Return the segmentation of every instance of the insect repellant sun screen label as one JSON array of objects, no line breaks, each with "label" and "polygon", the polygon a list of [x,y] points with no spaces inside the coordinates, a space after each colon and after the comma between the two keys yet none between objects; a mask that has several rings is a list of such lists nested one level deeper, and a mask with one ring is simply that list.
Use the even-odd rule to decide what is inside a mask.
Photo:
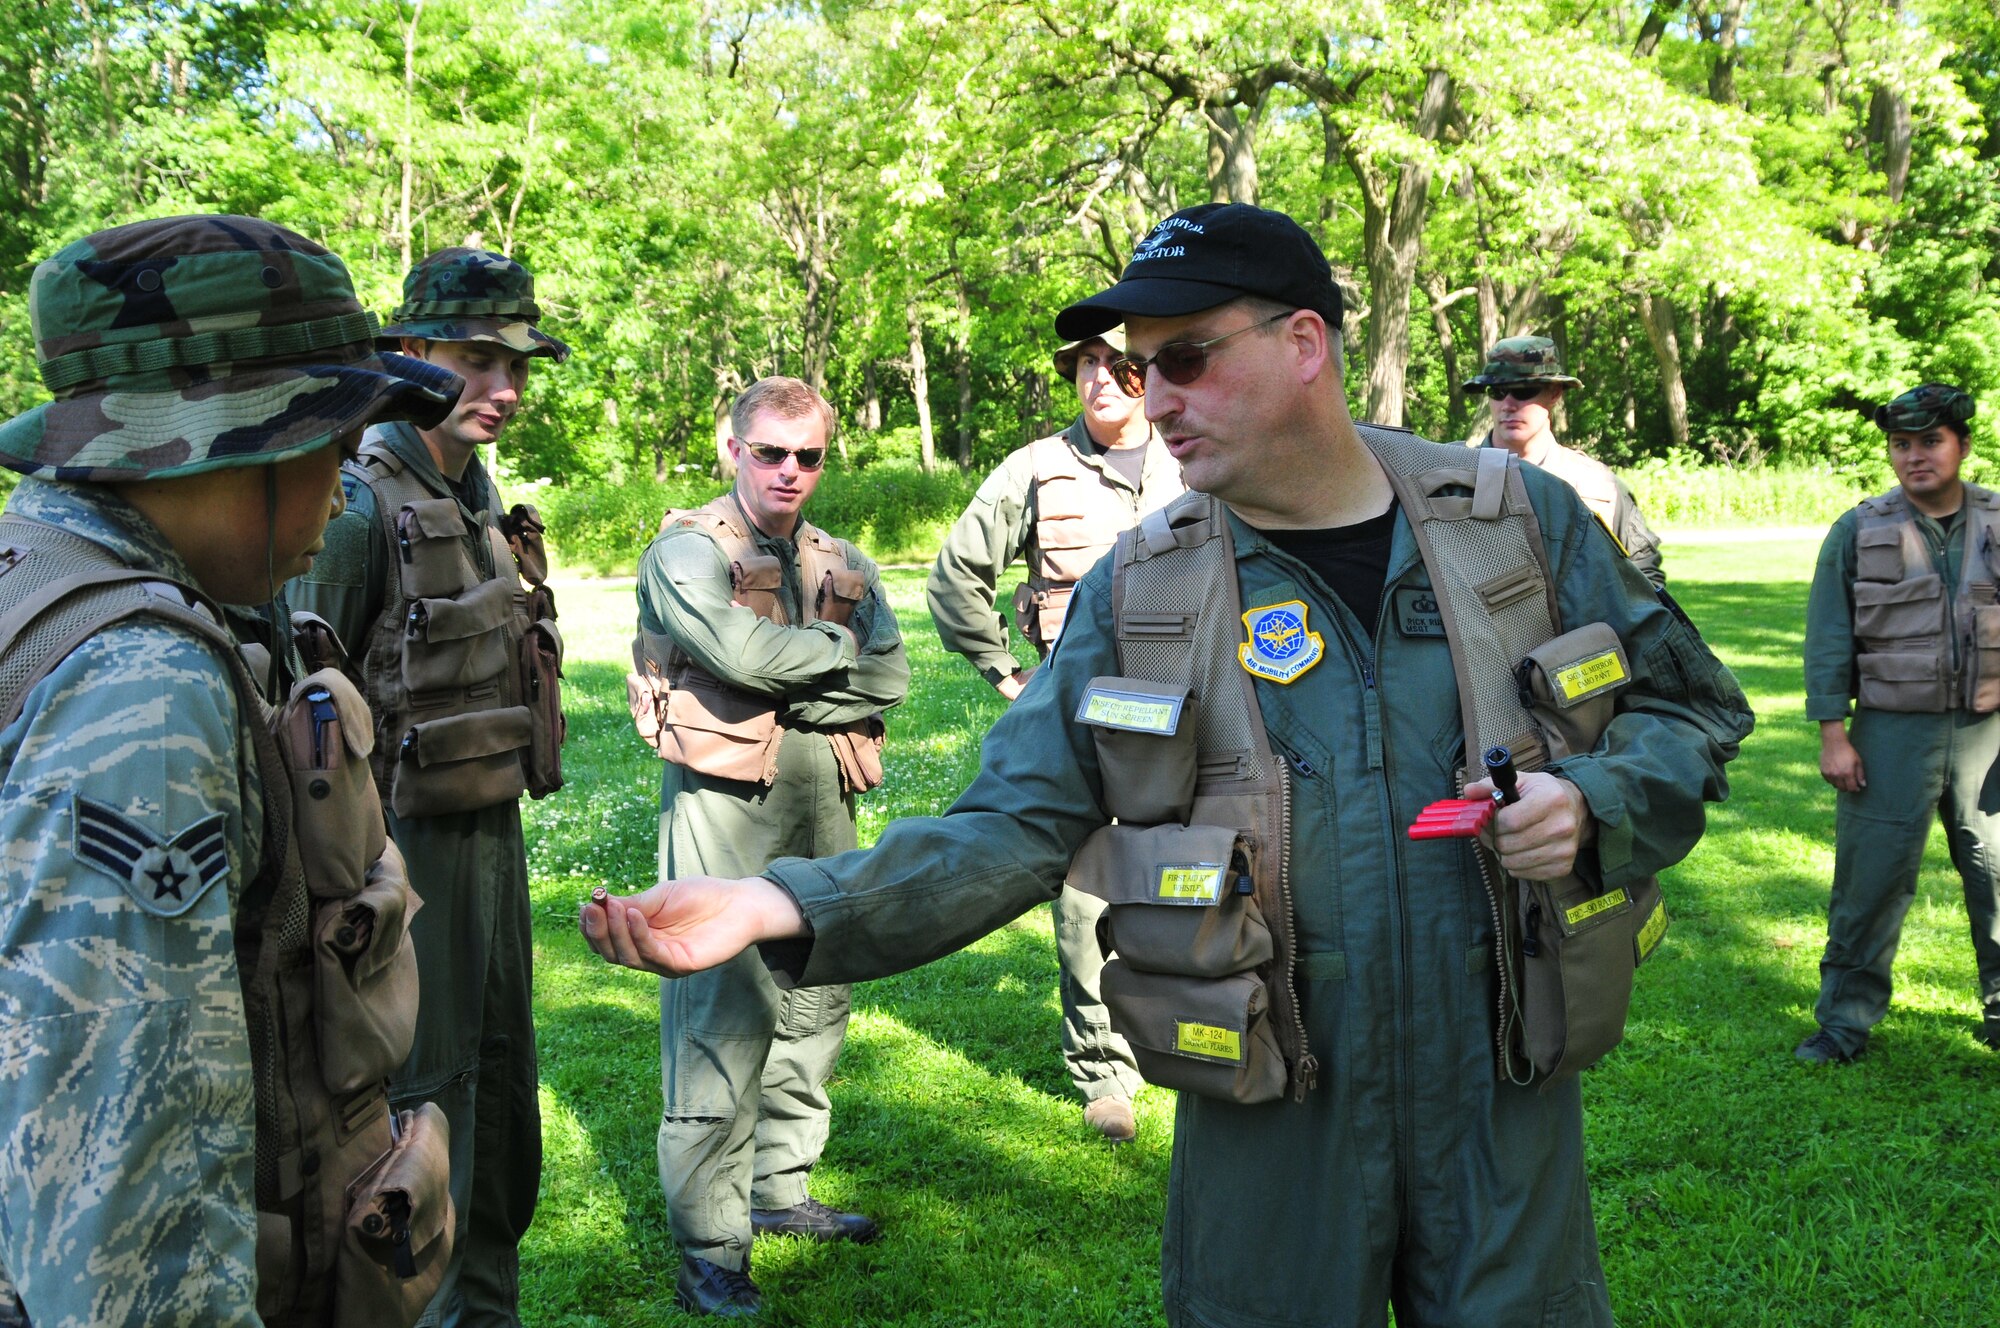
[{"label": "insect repellant sun screen label", "polygon": [[1095,686],[1088,689],[1077,716],[1080,721],[1111,728],[1170,736],[1178,730],[1185,697],[1164,697],[1125,692]]}]

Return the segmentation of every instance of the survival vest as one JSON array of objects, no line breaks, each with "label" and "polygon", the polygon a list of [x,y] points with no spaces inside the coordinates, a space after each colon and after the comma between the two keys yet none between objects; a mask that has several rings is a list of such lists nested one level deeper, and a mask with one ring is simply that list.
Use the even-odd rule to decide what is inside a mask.
[{"label": "survival vest", "polygon": [[372,490],[390,556],[381,612],[361,650],[362,673],[378,726],[372,764],[381,795],[398,817],[419,817],[475,810],[516,800],[524,791],[538,799],[562,785],[560,748],[567,731],[560,698],[562,646],[552,594],[544,583],[548,567],[541,519],[534,508],[518,504],[491,525],[480,512],[470,527],[456,498],[435,496],[372,430],[347,470]]},{"label": "survival vest", "polygon": [[[1299,1012],[1290,852],[1291,794],[1288,770],[1269,742],[1251,674],[1240,665],[1242,609],[1226,509],[1207,494],[1189,493],[1117,541],[1112,588],[1120,677],[1092,680],[1076,718],[1091,729],[1103,773],[1105,809],[1117,820],[1086,839],[1070,869],[1069,883],[1109,902],[1099,936],[1109,957],[1101,979],[1105,1005],[1149,1081],[1246,1104],[1308,1093],[1318,1071]],[[1515,459],[1503,450],[1436,446],[1401,431],[1361,425],[1361,438],[1382,465],[1413,528],[1440,604],[1457,680],[1469,759],[1504,745],[1524,771],[1594,745],[1631,673],[1616,634],[1602,622],[1562,633],[1537,520]],[[1495,1065],[1511,1082],[1556,1081],[1592,1064],[1620,1041],[1635,968],[1663,935],[1667,920],[1655,881],[1610,891],[1578,874],[1555,882],[1506,882],[1483,848],[1478,851],[1499,946]]]},{"label": "survival vest", "polygon": [[1856,566],[1853,601],[1857,699],[1862,706],[1888,711],[1939,712],[1961,707],[1980,714],[2000,709],[2000,570],[2000,494],[1969,484],[1965,486],[1964,548],[1957,596],[1948,598],[1906,497],[1900,488],[1862,501],[1856,537]]},{"label": "survival vest", "polygon": [[296,683],[279,711],[266,705],[215,605],[194,588],[124,564],[95,542],[37,520],[0,515],[0,727],[18,717],[32,688],[82,643],[117,623],[142,618],[165,622],[209,644],[227,663],[238,704],[255,739],[254,768],[263,801],[262,862],[236,901],[234,934],[255,1083],[258,1312],[267,1324],[352,1328],[414,1324],[442,1279],[453,1241],[454,1213],[448,1190],[448,1126],[435,1105],[394,1114],[386,1094],[387,1077],[406,1059],[415,1028],[419,981],[407,924],[421,904],[406,882],[401,855],[388,839],[366,759],[372,736],[365,702],[339,669],[324,669]]},{"label": "survival vest", "polygon": [[[774,698],[728,685],[697,663],[668,636],[641,631],[633,642],[634,672],[627,675],[628,705],[639,733],[661,758],[713,777],[770,785],[776,780],[778,752],[785,732]],[[760,553],[735,496],[726,493],[697,509],[667,511],[659,528],[693,527],[708,533],[729,565],[733,598],[769,622],[791,627],[780,596],[784,569],[778,557]],[[820,620],[847,627],[866,588],[865,574],[849,566],[850,545],[801,519],[795,537],[800,583],[801,627]],[[881,785],[884,726],[878,715],[853,724],[816,730],[829,738],[846,792],[864,792]]]},{"label": "survival vest", "polygon": [[1538,465],[1544,470],[1569,484],[1586,506],[1616,537],[1618,492],[1615,474],[1599,460],[1560,444],[1552,443],[1547,454]]},{"label": "survival vest", "polygon": [[[1080,421],[1067,432],[1040,439],[1028,445],[1032,470],[1030,497],[1035,515],[1033,554],[1027,579],[1016,593],[1014,606],[1017,625],[1044,657],[1054,645],[1075,586],[1133,522],[1151,508],[1144,505],[1147,496],[1118,486],[1107,474],[1085,463],[1071,439],[1084,428]],[[1175,479],[1169,499],[1185,490]]]}]

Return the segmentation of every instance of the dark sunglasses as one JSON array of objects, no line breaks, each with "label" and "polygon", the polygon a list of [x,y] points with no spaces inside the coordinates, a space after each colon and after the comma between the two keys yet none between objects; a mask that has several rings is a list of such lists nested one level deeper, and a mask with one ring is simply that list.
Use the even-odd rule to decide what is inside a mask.
[{"label": "dark sunglasses", "polygon": [[1122,355],[1111,361],[1109,368],[1114,381],[1127,396],[1136,398],[1144,395],[1146,374],[1149,367],[1156,368],[1169,384],[1183,386],[1193,383],[1205,372],[1209,348],[1240,334],[1291,317],[1293,312],[1289,310],[1253,324],[1200,342],[1177,341],[1161,346],[1149,359]]},{"label": "dark sunglasses", "polygon": [[1514,387],[1490,386],[1484,389],[1487,400],[1496,402],[1509,397],[1518,402],[1529,402],[1541,397],[1547,390],[1547,385],[1540,386]]},{"label": "dark sunglasses", "polygon": [[751,442],[747,440],[736,439],[756,461],[767,466],[781,466],[788,457],[794,458],[802,471],[816,471],[823,465],[826,454],[825,447],[791,449],[778,445]]}]

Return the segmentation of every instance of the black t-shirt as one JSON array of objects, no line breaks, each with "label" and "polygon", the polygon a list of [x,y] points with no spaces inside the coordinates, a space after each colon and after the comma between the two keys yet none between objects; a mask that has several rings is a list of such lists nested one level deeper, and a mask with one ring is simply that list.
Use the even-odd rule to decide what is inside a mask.
[{"label": "black t-shirt", "polygon": [[1394,501],[1386,512],[1377,517],[1337,528],[1263,530],[1259,533],[1285,552],[1300,560],[1343,600],[1371,635],[1376,627],[1390,555],[1397,505]]}]

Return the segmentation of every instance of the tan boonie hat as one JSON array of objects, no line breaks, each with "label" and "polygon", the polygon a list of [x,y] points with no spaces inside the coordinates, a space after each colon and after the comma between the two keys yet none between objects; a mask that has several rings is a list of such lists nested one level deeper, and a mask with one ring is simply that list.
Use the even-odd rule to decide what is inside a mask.
[{"label": "tan boonie hat", "polygon": [[1553,339],[1537,336],[1502,338],[1488,350],[1483,371],[1463,384],[1466,389],[1493,387],[1544,385],[1580,387],[1580,380],[1564,374],[1558,351]]},{"label": "tan boonie hat", "polygon": [[1052,360],[1055,369],[1066,380],[1074,380],[1081,350],[1092,341],[1103,341],[1112,351],[1122,354],[1126,348],[1125,336],[1122,327],[1114,326],[1101,333],[1064,344],[1053,353]]},{"label": "tan boonie hat", "polygon": [[456,374],[419,360],[374,351],[375,317],[361,307],[343,261],[306,237],[257,218],[202,214],[138,222],[87,235],[38,265],[30,282],[29,307],[40,374],[54,400],[0,424],[0,464],[36,478],[108,484],[270,463],[309,453],[375,421],[407,419],[427,428],[444,419],[464,386]]}]

